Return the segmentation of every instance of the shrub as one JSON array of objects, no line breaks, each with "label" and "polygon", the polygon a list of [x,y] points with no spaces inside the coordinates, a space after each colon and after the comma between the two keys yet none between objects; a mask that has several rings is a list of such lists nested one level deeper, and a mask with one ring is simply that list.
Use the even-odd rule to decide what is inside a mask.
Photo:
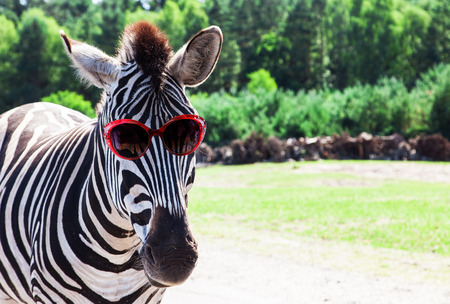
[{"label": "shrub", "polygon": [[256,71],[247,75],[247,76],[250,80],[250,81],[247,86],[249,91],[255,94],[258,90],[262,89],[268,92],[276,91],[277,89],[277,84],[274,78],[271,77],[270,72],[264,69],[260,69]]},{"label": "shrub", "polygon": [[410,126],[410,110],[407,90],[403,83],[393,78],[390,79],[384,78],[375,86],[364,85],[359,84],[344,91],[346,101],[345,108],[345,117],[343,123],[344,129],[354,136],[362,132],[366,132],[381,135],[387,135],[396,132],[405,134]]},{"label": "shrub", "polygon": [[341,91],[301,91],[297,92],[280,90],[272,91],[260,87],[254,90],[245,90],[232,94],[220,92],[209,95],[205,94],[198,94],[191,97],[192,102],[202,116],[207,120],[208,130],[205,141],[214,147],[226,144],[235,139],[244,140],[254,132],[266,138],[273,136],[285,138],[311,137],[347,133],[354,137],[364,132],[375,135],[389,135],[396,133],[409,137],[421,134],[440,133],[450,139],[450,64],[438,66],[424,74],[416,88],[409,93],[402,81],[392,78],[383,78],[374,86],[359,84]]},{"label": "shrub", "polygon": [[255,93],[245,90],[240,92],[237,97],[237,103],[235,106],[234,110],[239,112],[242,132],[240,138],[247,138],[254,132],[262,135],[265,137],[269,136],[273,134],[273,117],[279,106],[278,104],[277,91],[269,92],[263,89],[258,89]]},{"label": "shrub", "polygon": [[413,126],[418,130],[414,133],[422,132],[431,133],[439,132],[446,137],[450,139],[450,111],[450,64],[440,64],[421,75],[421,79],[417,82],[415,87],[410,94],[410,98],[412,101],[414,106],[413,113]]},{"label": "shrub", "polygon": [[84,100],[83,96],[77,94],[77,93],[65,90],[67,91],[61,91],[42,98],[42,101],[49,102],[61,105],[80,112],[91,118],[97,117],[95,111],[92,107],[91,102]]},{"label": "shrub", "polygon": [[296,137],[303,136],[312,137],[322,135],[331,135],[334,133],[340,133],[342,129],[340,125],[340,121],[341,117],[339,107],[331,97],[330,92],[318,92],[312,91],[308,93],[301,91],[294,95],[291,91],[283,92],[279,91],[277,95],[279,100],[279,106],[274,118],[274,134],[282,138]]},{"label": "shrub", "polygon": [[447,82],[435,92],[435,98],[431,112],[430,117],[430,126],[432,132],[441,132],[446,138],[450,139],[450,82]]},{"label": "shrub", "polygon": [[207,130],[205,138],[205,142],[215,147],[228,143],[235,139],[241,138],[244,131],[243,128],[247,127],[246,119],[237,108],[238,104],[236,98],[227,93],[222,92],[218,92],[210,95],[203,93],[191,96],[190,97],[191,102],[197,110],[200,116],[204,117],[207,123]]}]

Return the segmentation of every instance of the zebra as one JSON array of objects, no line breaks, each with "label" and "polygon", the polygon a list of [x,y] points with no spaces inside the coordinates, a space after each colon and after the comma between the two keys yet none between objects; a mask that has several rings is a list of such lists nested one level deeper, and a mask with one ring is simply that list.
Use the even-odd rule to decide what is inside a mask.
[{"label": "zebra", "polygon": [[143,21],[125,27],[116,56],[112,58],[93,46],[72,39],[60,30],[63,45],[81,79],[104,90],[96,107],[97,118],[90,119],[80,113],[55,104],[40,102],[23,105],[0,115],[0,303],[160,303],[166,288],[183,283],[192,273],[198,258],[198,249],[187,218],[188,193],[193,184],[195,175],[195,151],[204,136],[206,124],[193,107],[185,94],[185,87],[197,86],[205,81],[214,69],[221,50],[223,38],[220,27],[212,26],[197,33],[177,52],[173,52],[166,35],[154,25]]}]

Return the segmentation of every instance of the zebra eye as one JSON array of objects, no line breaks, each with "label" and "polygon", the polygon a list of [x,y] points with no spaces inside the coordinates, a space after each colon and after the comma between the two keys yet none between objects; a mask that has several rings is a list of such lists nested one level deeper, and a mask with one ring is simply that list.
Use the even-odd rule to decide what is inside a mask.
[{"label": "zebra eye", "polygon": [[171,123],[165,128],[163,135],[163,139],[166,146],[168,150],[177,155],[189,154],[196,148],[199,142],[201,132],[199,123],[193,120],[186,119],[182,119]]},{"label": "zebra eye", "polygon": [[139,157],[144,154],[148,144],[149,140],[149,136],[148,132],[138,125],[130,124],[125,123],[117,126],[112,129],[110,134],[111,138],[111,142],[115,150],[120,156],[128,158],[135,158]]}]

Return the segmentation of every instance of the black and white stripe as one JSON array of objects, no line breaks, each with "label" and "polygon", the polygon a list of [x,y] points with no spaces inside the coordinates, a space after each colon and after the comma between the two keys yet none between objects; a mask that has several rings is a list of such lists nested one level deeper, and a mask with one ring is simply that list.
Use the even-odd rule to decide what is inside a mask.
[{"label": "black and white stripe", "polygon": [[[105,90],[102,99],[97,119],[90,119],[75,111],[50,103],[33,103],[9,111],[0,116],[0,303],[160,303],[166,287],[183,282],[190,274],[197,258],[196,245],[189,228],[187,218],[187,194],[193,183],[195,160],[194,155],[174,156],[165,149],[159,137],[154,137],[146,154],[136,161],[120,159],[109,150],[102,135],[104,126],[114,120],[128,118],[140,121],[153,129],[158,129],[169,119],[178,115],[196,113],[184,94],[184,84],[198,85],[210,74],[216,62],[222,41],[220,30],[214,26],[198,34],[189,42],[196,49],[187,56],[186,47],[173,56],[163,75],[149,75],[129,52],[134,49],[131,42],[148,32],[149,25],[139,24],[125,31],[124,46],[127,62],[108,57],[97,49],[70,39],[62,31],[61,35],[69,55],[84,77]],[[190,65],[200,66],[193,55],[203,59],[213,57],[201,75],[196,76]],[[207,50],[208,54],[198,54],[197,43]],[[187,64],[178,63],[184,55],[186,60]]]}]

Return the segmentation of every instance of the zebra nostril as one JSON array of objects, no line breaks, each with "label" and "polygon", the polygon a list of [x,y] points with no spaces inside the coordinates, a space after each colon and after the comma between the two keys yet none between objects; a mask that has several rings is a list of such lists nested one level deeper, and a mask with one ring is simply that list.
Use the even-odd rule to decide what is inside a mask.
[{"label": "zebra nostril", "polygon": [[186,240],[188,244],[196,244],[196,242],[194,238],[193,238],[191,234],[187,234],[186,236]]},{"label": "zebra nostril", "polygon": [[146,245],[145,250],[145,257],[147,258],[148,262],[154,266],[156,265],[155,259],[153,255],[151,247],[148,245]]}]

